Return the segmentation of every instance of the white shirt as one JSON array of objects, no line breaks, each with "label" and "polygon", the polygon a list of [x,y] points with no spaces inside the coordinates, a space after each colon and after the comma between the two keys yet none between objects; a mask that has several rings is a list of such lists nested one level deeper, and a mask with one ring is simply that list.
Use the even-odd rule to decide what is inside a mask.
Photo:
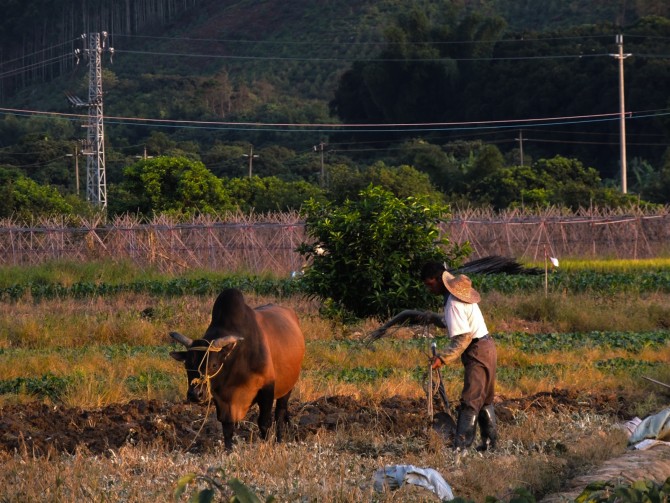
[{"label": "white shirt", "polygon": [[484,337],[489,333],[484,319],[478,304],[473,304],[465,303],[459,300],[452,295],[448,295],[444,308],[444,320],[450,337],[454,337],[466,333],[472,333],[474,339]]}]

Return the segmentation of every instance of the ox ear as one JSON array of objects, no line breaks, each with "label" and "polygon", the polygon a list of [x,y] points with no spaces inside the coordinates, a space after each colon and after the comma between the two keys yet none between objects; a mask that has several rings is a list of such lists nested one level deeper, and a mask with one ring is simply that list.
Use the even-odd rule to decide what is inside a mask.
[{"label": "ox ear", "polygon": [[239,341],[243,340],[243,337],[232,335],[227,336],[215,339],[212,343],[212,346],[222,349],[230,345],[234,345]]},{"label": "ox ear", "polygon": [[170,332],[169,334],[171,338],[187,347],[187,348],[191,347],[191,346],[193,342],[190,338],[177,332]]},{"label": "ox ear", "polygon": [[169,353],[171,357],[180,362],[184,362],[188,353],[185,351],[174,351]]}]

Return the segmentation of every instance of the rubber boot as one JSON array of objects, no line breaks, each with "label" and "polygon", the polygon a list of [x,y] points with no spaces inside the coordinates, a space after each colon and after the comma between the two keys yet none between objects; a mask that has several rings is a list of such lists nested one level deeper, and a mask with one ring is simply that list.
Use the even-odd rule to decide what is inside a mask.
[{"label": "rubber boot", "polygon": [[454,447],[457,449],[465,449],[471,446],[475,437],[477,414],[475,411],[469,408],[462,408],[459,412],[455,436],[454,439]]},{"label": "rubber boot", "polygon": [[491,450],[495,449],[498,437],[495,412],[493,404],[489,404],[480,410],[477,418],[480,429],[482,443],[477,447],[477,451],[485,451],[489,449]]}]

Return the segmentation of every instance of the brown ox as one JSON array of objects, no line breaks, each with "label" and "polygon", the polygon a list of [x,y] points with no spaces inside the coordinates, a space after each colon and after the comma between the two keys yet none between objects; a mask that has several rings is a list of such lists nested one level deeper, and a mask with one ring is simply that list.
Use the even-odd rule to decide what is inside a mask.
[{"label": "brown ox", "polygon": [[185,365],[188,381],[187,400],[199,403],[207,402],[211,398],[216,407],[218,420],[222,423],[225,446],[228,450],[232,448],[234,425],[245,417],[250,407],[255,403],[259,406],[258,426],[262,437],[267,438],[268,431],[272,424],[272,406],[276,398],[275,416],[277,441],[281,441],[281,433],[284,423],[288,422],[288,402],[290,394],[298,379],[305,350],[304,338],[295,312],[288,308],[270,304],[251,309],[245,302],[242,293],[235,289],[227,289],[219,294],[213,306],[211,322],[202,339],[193,340],[176,332],[170,333],[171,337],[186,347],[186,351],[170,352],[171,356]]}]

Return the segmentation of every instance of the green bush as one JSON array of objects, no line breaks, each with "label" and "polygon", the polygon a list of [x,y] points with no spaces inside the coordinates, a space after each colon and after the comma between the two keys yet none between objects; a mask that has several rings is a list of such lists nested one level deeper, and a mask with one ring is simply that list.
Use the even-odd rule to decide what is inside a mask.
[{"label": "green bush", "polygon": [[668,477],[662,485],[651,480],[640,480],[632,482],[624,482],[617,484],[610,482],[595,482],[588,485],[575,501],[578,503],[619,502],[667,502],[670,497],[670,477]]},{"label": "green bush", "polygon": [[73,380],[71,377],[62,377],[49,373],[38,377],[20,377],[9,380],[0,380],[0,394],[15,394],[24,393],[41,398],[49,398],[55,401],[59,400],[62,395]]},{"label": "green bush", "polygon": [[222,468],[209,468],[206,474],[189,473],[181,477],[177,482],[173,495],[175,501],[180,501],[185,493],[189,484],[203,483],[208,486],[203,490],[194,489],[188,502],[209,503],[215,501],[215,497],[217,492],[223,497],[217,501],[226,501],[230,503],[272,503],[276,500],[273,495],[267,496],[264,501],[259,497],[245,484],[235,477],[225,481],[226,475]]},{"label": "green bush", "polygon": [[322,298],[331,312],[323,314],[353,315],[357,317],[378,316],[383,317],[400,310],[434,305],[435,298],[429,294],[419,279],[419,273],[424,263],[431,260],[446,261],[452,265],[458,265],[469,252],[469,245],[460,246],[450,243],[447,237],[439,235],[438,223],[448,215],[448,207],[438,203],[430,204],[424,197],[409,197],[400,199],[381,187],[371,186],[361,192],[358,200],[347,200],[340,205],[309,200],[303,210],[306,216],[306,232],[312,242],[301,244],[297,250],[310,264],[301,280],[304,289],[308,294]]}]

